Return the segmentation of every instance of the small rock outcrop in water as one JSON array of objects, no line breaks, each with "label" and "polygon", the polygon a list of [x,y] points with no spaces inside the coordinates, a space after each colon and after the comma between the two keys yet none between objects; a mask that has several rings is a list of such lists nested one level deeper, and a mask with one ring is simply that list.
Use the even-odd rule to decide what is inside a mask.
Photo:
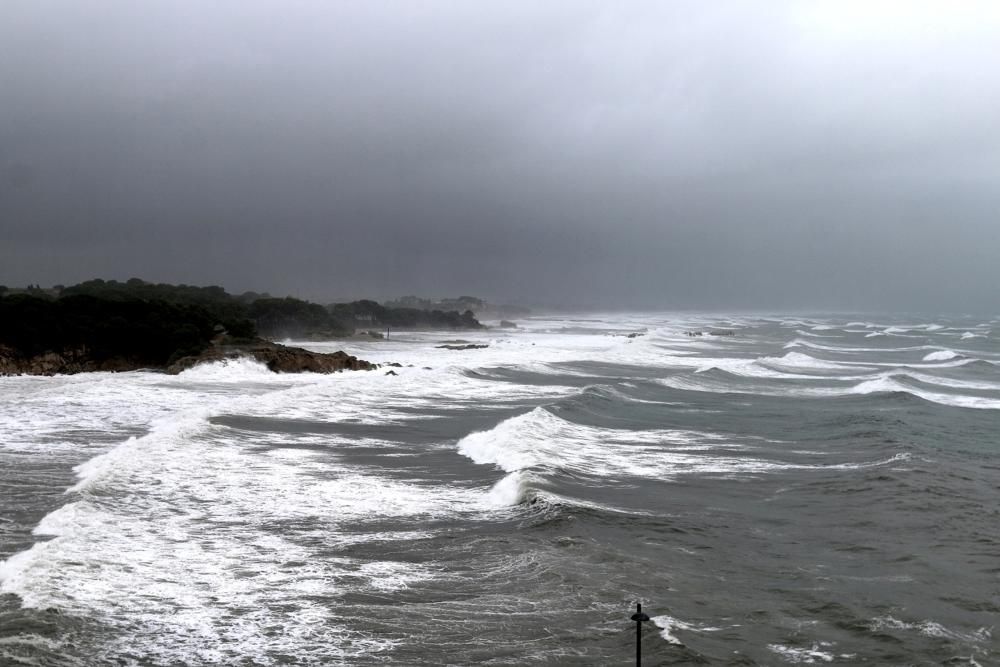
[{"label": "small rock outcrop in water", "polygon": [[272,372],[292,373],[303,372],[328,373],[346,370],[372,370],[378,368],[377,365],[339,351],[332,353],[316,353],[301,348],[285,346],[260,339],[247,343],[220,343],[209,348],[197,355],[182,358],[171,364],[166,369],[167,373],[175,374],[199,364],[221,361],[229,359],[249,358],[264,364]]},{"label": "small rock outcrop in water", "polygon": [[489,348],[489,344],[445,344],[436,346],[438,349],[458,350],[481,349]]}]

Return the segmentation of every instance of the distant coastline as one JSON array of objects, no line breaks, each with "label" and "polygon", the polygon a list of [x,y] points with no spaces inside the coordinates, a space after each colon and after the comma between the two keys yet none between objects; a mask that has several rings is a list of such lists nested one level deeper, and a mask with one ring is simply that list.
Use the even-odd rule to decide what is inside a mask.
[{"label": "distant coastline", "polygon": [[471,330],[484,328],[471,309],[443,310],[436,305],[488,305],[472,296],[437,303],[421,299],[409,306],[395,303],[385,305],[369,300],[323,305],[289,297],[281,298],[250,292],[234,296],[221,287],[159,284],[133,279],[125,282],[93,280],[68,287],[43,288],[36,286],[15,290],[0,287],[0,375],[48,375],[100,371],[128,371],[146,369],[177,373],[198,363],[242,356],[256,359],[276,372],[328,372],[372,369],[378,366],[341,352],[322,354],[280,344],[276,340],[327,340],[362,335],[379,339],[385,332],[402,329]]}]

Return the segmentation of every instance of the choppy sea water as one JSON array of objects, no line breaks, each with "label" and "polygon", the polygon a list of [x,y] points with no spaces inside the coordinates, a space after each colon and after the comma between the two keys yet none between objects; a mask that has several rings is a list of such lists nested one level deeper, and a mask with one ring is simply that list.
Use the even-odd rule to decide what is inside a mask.
[{"label": "choppy sea water", "polygon": [[[639,600],[653,619],[643,635],[646,664],[777,665],[784,664],[997,665],[1000,600],[1000,327],[1000,321],[980,319],[616,314],[527,319],[519,330],[462,334],[488,349],[440,350],[448,334],[394,334],[390,340],[307,345],[404,367],[335,375],[276,375],[251,362],[199,367],[175,377],[146,372],[0,380],[0,665],[629,664],[634,658],[634,625],[627,620]],[[688,337],[687,330],[732,330],[736,335]]]}]

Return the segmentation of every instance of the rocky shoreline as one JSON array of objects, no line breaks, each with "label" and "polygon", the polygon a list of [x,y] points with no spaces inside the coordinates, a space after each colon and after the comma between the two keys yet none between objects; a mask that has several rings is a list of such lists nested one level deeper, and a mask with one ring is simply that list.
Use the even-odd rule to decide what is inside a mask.
[{"label": "rocky shoreline", "polygon": [[184,357],[171,364],[165,369],[167,373],[176,374],[200,364],[240,358],[250,358],[262,363],[271,371],[282,373],[297,373],[301,372],[328,373],[350,370],[376,370],[378,365],[358,358],[341,351],[330,353],[316,353],[301,348],[282,345],[259,339],[251,343],[227,344],[216,344],[197,355]]},{"label": "rocky shoreline", "polygon": [[200,364],[243,358],[248,358],[260,362],[273,372],[288,373],[312,372],[317,373],[329,373],[347,370],[374,370],[380,366],[340,351],[332,353],[317,353],[301,348],[285,346],[261,339],[236,340],[219,340],[198,354],[183,357],[164,366],[154,366],[124,357],[95,359],[85,347],[53,352],[27,357],[20,355],[10,347],[0,346],[0,375],[51,375],[101,371],[120,372],[140,370],[151,370],[176,374]]}]

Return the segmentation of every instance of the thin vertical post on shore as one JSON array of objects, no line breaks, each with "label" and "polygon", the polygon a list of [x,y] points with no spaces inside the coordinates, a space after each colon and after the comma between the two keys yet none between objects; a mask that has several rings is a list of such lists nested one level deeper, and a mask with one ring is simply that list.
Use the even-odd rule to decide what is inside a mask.
[{"label": "thin vertical post on shore", "polygon": [[631,620],[636,621],[636,666],[641,667],[641,635],[642,623],[651,620],[649,616],[642,612],[642,608],[641,603],[637,603],[637,612],[631,616]]}]

